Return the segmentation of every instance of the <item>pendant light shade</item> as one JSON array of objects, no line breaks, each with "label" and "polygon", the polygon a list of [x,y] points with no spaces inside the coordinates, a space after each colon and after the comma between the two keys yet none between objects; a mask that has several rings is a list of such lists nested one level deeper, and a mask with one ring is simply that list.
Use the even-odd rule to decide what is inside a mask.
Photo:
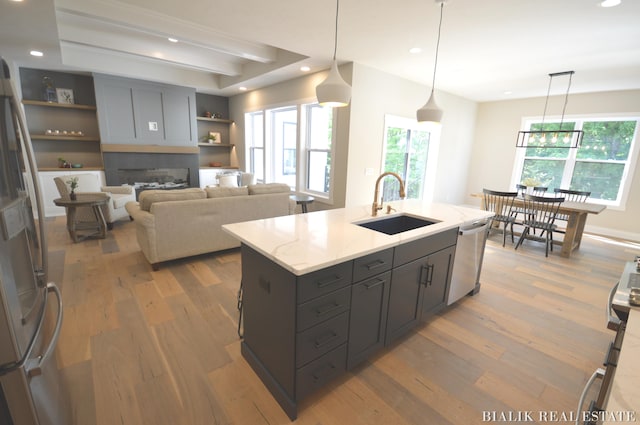
[{"label": "pendant light shade", "polygon": [[324,81],[316,87],[316,93],[319,104],[323,106],[338,107],[347,106],[351,98],[351,86],[346,83],[339,73],[336,60],[334,60],[328,75]]},{"label": "pendant light shade", "polygon": [[339,0],[336,0],[336,9],[335,32],[334,45],[333,62],[327,78],[320,84],[316,88],[316,94],[319,104],[323,106],[338,107],[348,106],[351,98],[351,86],[345,82],[339,73],[336,58],[337,47],[338,27]]},{"label": "pendant light shade", "polygon": [[443,115],[443,110],[438,107],[434,98],[435,84],[439,47],[442,23],[443,9],[446,0],[435,0],[440,6],[440,15],[437,40],[434,64],[433,78],[432,83],[432,88],[429,99],[425,105],[418,110],[416,115],[418,122],[425,122],[440,123]]},{"label": "pendant light shade", "polygon": [[425,122],[440,123],[443,115],[443,110],[438,107],[435,101],[434,94],[434,90],[432,89],[429,99],[426,104],[417,111],[417,122]]}]

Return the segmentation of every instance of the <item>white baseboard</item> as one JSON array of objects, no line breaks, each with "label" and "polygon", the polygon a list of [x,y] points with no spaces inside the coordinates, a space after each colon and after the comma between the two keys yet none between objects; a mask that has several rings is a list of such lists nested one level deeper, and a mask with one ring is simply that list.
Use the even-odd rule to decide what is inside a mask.
[{"label": "white baseboard", "polygon": [[584,233],[588,233],[605,236],[621,239],[634,242],[640,242],[640,233],[633,232],[607,228],[603,227],[585,225]]}]

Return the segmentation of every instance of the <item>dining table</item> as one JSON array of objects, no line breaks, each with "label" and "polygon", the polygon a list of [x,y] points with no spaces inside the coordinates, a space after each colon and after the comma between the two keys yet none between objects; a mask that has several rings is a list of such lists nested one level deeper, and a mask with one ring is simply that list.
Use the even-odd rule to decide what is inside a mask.
[{"label": "dining table", "polygon": [[[562,215],[566,215],[568,218],[567,226],[564,230],[564,237],[562,241],[558,241],[554,240],[554,244],[561,244],[561,249],[560,256],[569,258],[573,251],[577,250],[580,246],[587,218],[589,214],[598,214],[607,209],[605,205],[586,202],[563,201],[560,205],[557,214]],[[524,208],[524,198],[519,196],[514,199],[513,206],[516,208]],[[484,198],[482,193],[474,193],[470,196],[479,198],[483,200]],[[482,200],[481,202],[481,208],[485,209]]]}]

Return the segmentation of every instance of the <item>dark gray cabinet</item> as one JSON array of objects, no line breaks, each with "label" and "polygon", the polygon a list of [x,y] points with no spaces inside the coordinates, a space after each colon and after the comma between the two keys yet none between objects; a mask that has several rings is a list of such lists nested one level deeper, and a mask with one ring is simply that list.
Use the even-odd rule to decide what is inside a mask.
[{"label": "dark gray cabinet", "polygon": [[446,294],[450,281],[457,234],[457,228],[445,232],[381,251],[304,275],[296,276],[248,246],[241,244],[242,266],[244,337],[241,347],[242,354],[292,420],[297,417],[297,403],[331,380],[365,360],[385,345],[407,332],[421,319],[427,318],[445,305]]},{"label": "dark gray cabinet", "polygon": [[164,146],[197,146],[197,138],[195,92],[193,88],[174,86],[143,81],[96,74],[94,80],[99,124],[102,143],[110,144],[157,145]]}]

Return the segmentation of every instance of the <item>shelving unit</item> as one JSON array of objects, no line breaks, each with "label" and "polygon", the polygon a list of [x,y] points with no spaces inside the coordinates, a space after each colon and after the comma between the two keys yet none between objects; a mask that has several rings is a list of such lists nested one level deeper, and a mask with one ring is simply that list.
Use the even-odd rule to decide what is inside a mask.
[{"label": "shelving unit", "polygon": [[[200,168],[219,168],[230,169],[231,157],[231,153],[235,145],[230,143],[224,143],[225,140],[229,140],[230,134],[229,127],[234,123],[232,120],[216,118],[201,117],[197,117],[198,131],[198,140],[206,140],[209,132],[210,131],[220,132],[222,143],[217,143],[199,142],[198,145],[200,147],[199,162]],[[221,163],[222,167],[211,167],[210,163]]]}]

